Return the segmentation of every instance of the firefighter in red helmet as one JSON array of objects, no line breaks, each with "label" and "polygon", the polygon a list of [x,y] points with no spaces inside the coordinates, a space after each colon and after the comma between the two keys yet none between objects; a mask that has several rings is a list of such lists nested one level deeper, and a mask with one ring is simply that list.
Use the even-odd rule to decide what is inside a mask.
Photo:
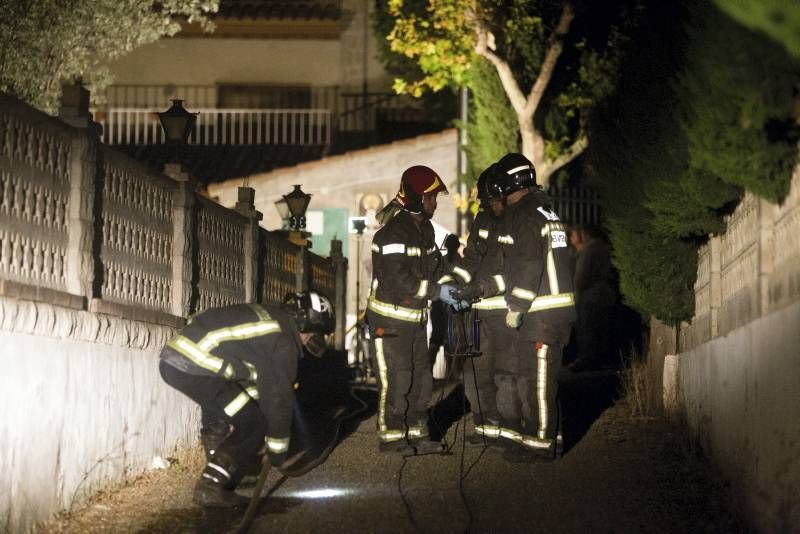
[{"label": "firefighter in red helmet", "polygon": [[437,194],[447,194],[447,189],[439,175],[429,167],[417,165],[404,170],[397,196],[377,217],[385,225],[375,233],[372,244],[373,277],[367,308],[367,316],[380,388],[377,424],[381,451],[411,454],[441,450],[441,444],[428,440],[427,407],[432,391],[432,377],[428,359],[426,327],[428,301],[441,298],[449,303],[454,303],[450,294],[451,286],[443,286],[435,282],[447,268],[436,246],[433,227],[430,221],[437,207]]}]

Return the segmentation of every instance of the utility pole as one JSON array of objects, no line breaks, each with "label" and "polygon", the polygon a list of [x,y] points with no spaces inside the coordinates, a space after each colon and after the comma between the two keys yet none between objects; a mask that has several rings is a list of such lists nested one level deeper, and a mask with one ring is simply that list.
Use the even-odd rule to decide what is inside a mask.
[{"label": "utility pole", "polygon": [[[467,166],[468,162],[466,149],[468,142],[467,122],[468,118],[468,111],[469,93],[467,87],[461,87],[459,96],[461,129],[459,129],[457,147],[457,188],[460,199],[466,199],[468,194],[467,186],[465,180],[467,173]],[[456,231],[459,236],[462,236],[465,230],[465,215],[457,206],[456,219]]]},{"label": "utility pole", "polygon": [[362,68],[363,72],[362,87],[362,110],[363,130],[365,134],[368,130],[368,118],[369,110],[367,105],[368,93],[368,54],[369,32],[369,12],[370,0],[363,0],[363,47]]}]

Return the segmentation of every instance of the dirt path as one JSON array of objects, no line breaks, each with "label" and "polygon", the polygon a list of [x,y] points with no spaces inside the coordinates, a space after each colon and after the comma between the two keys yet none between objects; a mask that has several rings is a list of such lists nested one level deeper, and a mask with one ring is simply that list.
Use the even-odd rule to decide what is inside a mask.
[{"label": "dirt path", "polygon": [[[345,437],[322,464],[300,478],[283,478],[275,471],[267,482],[273,493],[262,504],[251,532],[727,532],[746,530],[728,509],[725,489],[704,460],[691,450],[684,435],[662,420],[631,420],[626,403],[620,400],[575,434],[564,457],[555,462],[538,464],[510,464],[490,450],[462,449],[463,425],[451,426],[445,437],[453,446],[450,455],[433,455],[406,459],[377,454],[373,415],[348,428]],[[197,454],[183,459],[167,470],[148,474],[123,489],[97,497],[76,512],[44,525],[42,532],[224,532],[238,522],[242,512],[208,512],[191,505],[191,490],[202,462]],[[362,392],[358,395],[374,410],[374,393]],[[592,388],[581,387],[572,392],[592,395]]]}]

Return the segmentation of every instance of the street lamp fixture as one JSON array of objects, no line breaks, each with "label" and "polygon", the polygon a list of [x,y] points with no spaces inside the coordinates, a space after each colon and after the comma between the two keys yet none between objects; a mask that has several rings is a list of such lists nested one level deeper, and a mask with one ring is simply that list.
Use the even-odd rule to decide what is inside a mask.
[{"label": "street lamp fixture", "polygon": [[167,144],[174,147],[174,155],[177,160],[179,153],[182,147],[186,145],[189,137],[193,130],[196,122],[198,113],[192,113],[187,111],[183,106],[183,100],[179,99],[171,99],[172,105],[167,111],[158,113],[160,122],[165,134]]},{"label": "street lamp fixture", "polygon": [[[305,228],[306,223],[305,214],[312,195],[303,192],[300,185],[294,185],[294,189],[289,194],[282,196],[285,202],[289,212],[289,229],[296,231],[300,231]],[[278,207],[279,213],[282,207]]]}]

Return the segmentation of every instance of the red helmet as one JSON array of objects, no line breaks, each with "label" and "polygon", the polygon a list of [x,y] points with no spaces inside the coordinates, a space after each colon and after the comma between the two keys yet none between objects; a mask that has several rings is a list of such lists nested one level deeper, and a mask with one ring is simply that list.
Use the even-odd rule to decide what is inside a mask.
[{"label": "red helmet", "polygon": [[401,179],[400,189],[396,198],[407,210],[414,212],[422,212],[421,200],[423,196],[439,193],[448,194],[448,190],[437,173],[429,167],[421,165],[416,165],[410,167],[403,172]]}]

